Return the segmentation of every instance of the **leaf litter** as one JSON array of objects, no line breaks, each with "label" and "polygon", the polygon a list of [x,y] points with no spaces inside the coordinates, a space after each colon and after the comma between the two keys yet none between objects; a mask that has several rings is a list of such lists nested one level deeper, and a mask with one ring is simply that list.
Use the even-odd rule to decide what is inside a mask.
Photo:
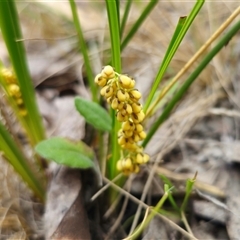
[{"label": "leaf litter", "polygon": [[[146,149],[151,156],[153,165],[157,155],[161,156],[158,169],[150,165],[141,175],[134,178],[131,192],[141,198],[143,188],[149,176],[154,176],[149,181],[149,188],[145,190],[147,194],[143,198],[152,206],[161,196],[161,187],[162,183],[157,174],[171,172],[167,177],[173,181],[181,197],[184,187],[184,180],[198,172],[197,185],[196,192],[191,199],[189,209],[189,223],[195,237],[199,239],[240,239],[239,221],[240,217],[239,194],[239,158],[238,154],[239,138],[239,105],[237,100],[240,95],[238,79],[239,67],[237,56],[239,52],[239,36],[236,36],[206,69],[191,88],[170,117],[162,126]],[[74,109],[74,97],[84,89],[84,76],[79,75],[79,69],[83,64],[78,52],[73,28],[69,24],[70,15],[64,15],[66,3],[54,4],[54,11],[50,4],[25,4],[21,11],[26,12],[34,7],[38,12],[32,22],[21,14],[25,38],[42,38],[42,40],[25,40],[28,53],[29,64],[38,95],[39,105],[46,124],[49,136],[64,136],[74,140],[84,139],[85,133],[84,121]],[[1,210],[1,239],[25,239],[27,235],[34,239],[41,239],[44,232],[46,239],[55,238],[64,239],[70,231],[83,239],[91,238],[89,233],[93,234],[92,228],[97,229],[95,235],[101,239],[108,234],[105,226],[94,219],[94,227],[86,223],[89,200],[97,188],[95,183],[84,177],[88,187],[93,191],[82,191],[82,172],[77,173],[63,167],[53,166],[49,168],[50,183],[48,189],[48,199],[42,221],[42,206],[31,200],[30,194],[6,164],[2,163],[1,173],[2,179]],[[147,95],[162,58],[178,17],[186,14],[191,6],[191,3],[161,2],[156,7],[149,18],[142,26],[134,39],[123,53],[123,70],[137,79],[137,87]],[[207,2],[173,60],[164,80],[166,83],[177,72],[208,38],[220,24],[237,7],[237,3]],[[89,13],[97,21],[83,21],[83,27],[87,34],[86,41],[99,41],[103,50],[106,46],[101,42],[107,23],[103,11],[93,11],[92,4],[80,4],[79,12],[86,20]],[[160,236],[170,239],[186,239],[164,222],[155,217],[144,233],[142,239],[156,239]],[[86,231],[75,232],[67,225],[69,221],[75,224],[80,222]],[[130,21],[138,17],[139,5],[130,15]],[[64,18],[69,20],[60,28],[56,27]],[[132,208],[133,213],[137,206],[133,204],[128,206]],[[151,126],[154,116],[147,126]],[[34,27],[40,23],[42,28]],[[199,33],[199,29],[205,29],[204,32]],[[53,18],[51,26],[47,24]],[[52,39],[61,37],[61,41]],[[12,204],[14,198],[18,204]],[[76,211],[80,212],[71,218]],[[49,16],[55,12],[54,18]],[[237,112],[231,115],[229,111]]]}]

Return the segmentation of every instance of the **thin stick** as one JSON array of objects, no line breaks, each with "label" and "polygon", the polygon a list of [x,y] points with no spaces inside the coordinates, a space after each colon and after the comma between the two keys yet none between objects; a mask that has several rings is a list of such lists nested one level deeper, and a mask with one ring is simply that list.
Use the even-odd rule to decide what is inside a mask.
[{"label": "thin stick", "polygon": [[[107,183],[109,184],[107,184],[103,187],[97,192],[94,194],[90,200],[91,201],[93,201],[99,196],[106,190],[110,187],[111,184]],[[122,177],[122,173],[121,173],[115,177],[112,181],[112,182],[116,182],[118,180]]]},{"label": "thin stick", "polygon": [[[103,175],[103,181],[110,184],[112,187],[118,191],[123,195],[127,196],[134,202],[141,205],[143,208],[147,209],[151,206],[149,206],[132,195],[120,187],[115,184],[105,177]],[[181,233],[186,237],[192,240],[199,240],[193,236],[180,227],[172,221],[167,218],[164,216],[158,213],[156,213],[156,216],[160,217],[161,219],[177,230]],[[152,212],[152,209],[151,210]]]}]

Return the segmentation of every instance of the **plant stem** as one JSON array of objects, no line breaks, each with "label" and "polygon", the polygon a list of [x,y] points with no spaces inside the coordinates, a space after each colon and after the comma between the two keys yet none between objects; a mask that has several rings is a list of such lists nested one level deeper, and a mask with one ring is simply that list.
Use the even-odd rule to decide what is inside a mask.
[{"label": "plant stem", "polygon": [[[106,2],[108,17],[109,27],[111,40],[112,60],[112,64],[116,71],[117,72],[121,73],[121,61],[120,40],[120,34],[118,17],[117,10],[116,1],[108,0],[106,0]],[[111,109],[111,113],[113,122],[111,135],[112,149],[112,156],[111,160],[108,165],[109,171],[109,179],[113,179],[117,174],[116,164],[119,159],[120,155],[120,149],[117,140],[117,136],[120,125],[115,116],[115,111]]]},{"label": "plant stem", "polygon": [[87,48],[83,34],[81,26],[79,17],[78,16],[77,8],[76,4],[74,0],[69,0],[69,1],[71,8],[73,19],[74,24],[78,35],[79,41],[79,42],[83,56],[87,74],[89,84],[92,95],[92,100],[96,102],[98,102],[97,86],[96,85],[94,82],[94,78],[92,70],[88,53]]},{"label": "plant stem", "polygon": [[168,104],[161,115],[160,116],[152,126],[149,131],[146,138],[145,139],[142,144],[143,147],[147,147],[146,146],[154,134],[162,123],[168,118],[170,113],[178,102],[186,92],[191,85],[196,79],[198,76],[204,69],[218,52],[224,47],[239,30],[240,28],[240,21],[238,21],[219,41],[216,45],[205,57],[194,71],[183,84],[179,90],[174,96]]}]

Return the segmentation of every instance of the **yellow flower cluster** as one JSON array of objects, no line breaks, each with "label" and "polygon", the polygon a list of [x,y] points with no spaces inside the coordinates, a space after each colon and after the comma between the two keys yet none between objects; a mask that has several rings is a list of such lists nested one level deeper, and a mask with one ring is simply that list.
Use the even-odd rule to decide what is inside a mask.
[{"label": "yellow flower cluster", "polygon": [[135,89],[135,80],[134,80],[126,75],[119,74],[109,65],[104,67],[102,71],[95,78],[95,83],[102,87],[100,93],[107,101],[111,105],[112,109],[116,110],[116,116],[118,121],[122,122],[122,126],[118,134],[118,142],[122,149],[127,152],[124,157],[117,162],[117,169],[127,175],[134,172],[136,173],[140,171],[139,165],[147,163],[149,159],[148,155],[143,153],[142,149],[137,143],[145,138],[146,134],[141,123],[144,119],[145,115],[142,109],[142,105],[138,102],[141,97],[141,93]]},{"label": "yellow flower cluster", "polygon": [[16,77],[13,73],[13,72],[8,69],[3,68],[2,70],[1,68],[1,75],[4,80],[6,84],[6,91],[9,96],[14,99],[14,101],[16,104],[19,110],[20,115],[25,116],[27,115],[27,112],[23,102],[22,95]]}]

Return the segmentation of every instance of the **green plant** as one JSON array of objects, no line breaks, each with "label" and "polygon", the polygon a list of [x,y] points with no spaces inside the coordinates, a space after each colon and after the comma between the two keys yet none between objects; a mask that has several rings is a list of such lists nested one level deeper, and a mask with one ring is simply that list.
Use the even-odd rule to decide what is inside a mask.
[{"label": "green plant", "polygon": [[[169,116],[174,108],[185,94],[191,85],[210,62],[240,29],[240,21],[236,22],[204,57],[195,69],[183,83],[175,85],[176,81],[171,81],[161,92],[157,91],[166,72],[181,43],[203,5],[204,1],[197,1],[192,10],[187,17],[181,17],[177,25],[151,89],[143,106],[138,102],[142,95],[135,87],[135,80],[125,74],[122,74],[122,64],[121,53],[125,48],[158,1],[151,1],[147,4],[140,17],[124,37],[124,33],[128,15],[132,4],[131,0],[127,1],[122,20],[121,18],[119,2],[106,0],[106,7],[108,16],[111,54],[110,66],[107,61],[102,71],[94,78],[92,64],[88,52],[77,11],[75,0],[69,0],[72,12],[73,19],[84,61],[91,93],[92,102],[79,97],[74,98],[76,109],[95,130],[100,149],[98,157],[101,162],[101,170],[103,177],[107,176],[111,180],[115,179],[121,171],[126,176],[116,183],[119,187],[123,187],[127,176],[133,173],[137,174],[143,166],[149,162],[149,155],[143,151],[161,125]],[[1,31],[9,53],[13,69],[5,68],[1,63],[0,70],[0,82],[9,104],[12,108],[25,131],[30,143],[38,155],[34,157],[35,162],[43,169],[43,165],[39,155],[46,159],[74,168],[97,168],[93,161],[95,152],[82,141],[76,142],[60,138],[52,138],[44,140],[45,136],[43,127],[36,103],[34,91],[27,66],[23,43],[15,40],[22,38],[14,0],[0,2],[0,23]],[[44,201],[44,187],[40,183],[41,177],[35,177],[35,172],[29,165],[27,158],[22,154],[23,148],[15,144],[4,124],[0,122],[0,134],[1,142],[0,149],[5,157],[39,198]],[[171,192],[172,186],[168,179],[164,178],[165,183],[165,193],[156,206],[147,214],[143,221],[127,239],[135,239],[149,223],[156,214],[162,210],[164,202],[168,199],[173,208],[182,219],[186,228],[192,234],[185,217],[186,205],[190,196],[196,176],[187,182],[186,194],[181,207],[178,207]],[[165,100],[166,106],[147,132],[144,125],[156,111],[158,105],[161,100]],[[105,144],[102,137],[107,134],[110,140],[108,147],[109,161],[101,154],[101,150]],[[168,100],[163,98],[169,93],[173,93],[172,99]],[[106,109],[101,104],[104,100],[111,106]],[[110,191],[109,195],[112,203],[116,196]],[[231,22],[237,15],[235,14],[231,21],[224,25],[225,30]],[[97,84],[102,87],[98,94]],[[211,43],[217,38],[213,38],[207,45]]]}]

